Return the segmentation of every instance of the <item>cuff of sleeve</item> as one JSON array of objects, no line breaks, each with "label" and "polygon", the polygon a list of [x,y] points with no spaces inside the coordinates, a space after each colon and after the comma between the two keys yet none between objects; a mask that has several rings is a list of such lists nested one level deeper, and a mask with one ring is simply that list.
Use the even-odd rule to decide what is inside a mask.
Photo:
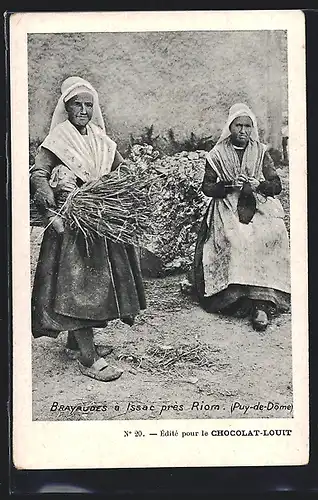
[{"label": "cuff of sleeve", "polygon": [[257,191],[266,196],[274,196],[274,191],[273,187],[269,181],[264,181],[260,183],[257,189]]}]

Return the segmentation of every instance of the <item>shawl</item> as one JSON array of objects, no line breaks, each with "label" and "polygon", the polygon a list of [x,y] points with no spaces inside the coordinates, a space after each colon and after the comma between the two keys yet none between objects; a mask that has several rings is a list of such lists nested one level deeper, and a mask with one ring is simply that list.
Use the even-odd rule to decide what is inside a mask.
[{"label": "shawl", "polygon": [[240,173],[247,175],[249,177],[254,177],[260,180],[262,176],[262,165],[266,149],[266,145],[250,138],[250,139],[245,149],[241,163],[229,137],[216,145],[206,156],[208,162],[217,175],[219,180],[223,180],[227,182],[231,181],[235,181]]}]

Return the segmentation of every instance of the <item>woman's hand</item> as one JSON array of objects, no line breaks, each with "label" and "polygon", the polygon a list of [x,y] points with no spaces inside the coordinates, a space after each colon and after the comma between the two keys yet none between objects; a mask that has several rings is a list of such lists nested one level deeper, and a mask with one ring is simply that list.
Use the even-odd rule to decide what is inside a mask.
[{"label": "woman's hand", "polygon": [[248,182],[248,177],[244,174],[239,174],[239,176],[237,178],[236,183],[237,185],[241,185],[241,187],[244,183]]},{"label": "woman's hand", "polygon": [[50,182],[51,187],[56,189],[58,191],[63,191],[70,192],[74,190],[77,186],[77,177],[67,166],[63,165],[57,165],[52,171]]},{"label": "woman's hand", "polygon": [[65,191],[70,192],[77,188],[76,177],[66,176],[64,178],[60,179],[57,187],[58,191]]},{"label": "woman's hand", "polygon": [[49,223],[56,232],[58,234],[63,234],[64,232],[64,224],[63,220],[60,216],[56,215],[55,216],[49,217]]},{"label": "woman's hand", "polygon": [[251,186],[253,191],[256,191],[260,183],[255,177],[250,177],[249,176],[248,181]]},{"label": "woman's hand", "polygon": [[73,191],[76,187],[77,189],[76,178],[75,176],[73,180],[73,178],[67,178],[63,179],[59,182],[58,187],[57,189],[60,191]]},{"label": "woman's hand", "polygon": [[239,185],[243,185],[244,183],[248,183],[251,187],[253,191],[256,191],[260,183],[255,177],[249,177],[244,174],[240,174],[237,179],[237,184]]}]

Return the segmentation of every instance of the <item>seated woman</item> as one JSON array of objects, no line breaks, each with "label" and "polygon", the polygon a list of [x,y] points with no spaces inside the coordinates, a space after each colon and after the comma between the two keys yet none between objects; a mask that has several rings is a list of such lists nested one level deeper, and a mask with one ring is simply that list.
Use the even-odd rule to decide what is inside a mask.
[{"label": "seated woman", "polygon": [[269,321],[269,314],[288,310],[290,297],[289,254],[288,234],[283,220],[284,212],[281,203],[274,197],[282,191],[281,183],[265,145],[259,142],[256,118],[247,106],[239,103],[231,107],[228,118],[219,140],[213,149],[207,154],[207,158],[202,188],[205,195],[212,198],[202,223],[197,240],[194,265],[195,291],[202,306],[208,312],[220,312],[243,315],[250,314],[254,329],[260,331],[265,330]]},{"label": "seated woman", "polygon": [[90,377],[103,381],[115,380],[123,373],[118,368],[109,366],[104,357],[107,353],[97,349],[93,341],[93,327],[105,327],[109,321],[118,318],[131,325],[135,317],[146,305],[138,257],[133,246],[113,242],[105,238],[97,238],[87,255],[83,233],[69,227],[57,213],[60,206],[68,192],[88,181],[95,180],[117,168],[123,160],[117,150],[116,143],[107,136],[96,92],[90,83],[78,77],[70,77],[61,86],[61,95],[53,115],[49,134],[41,144],[31,176],[31,187],[36,204],[48,223],[42,242],[32,293],[32,329],[34,337],[46,336],[56,338],[61,331],[69,331],[68,345],[77,355],[82,373]]}]

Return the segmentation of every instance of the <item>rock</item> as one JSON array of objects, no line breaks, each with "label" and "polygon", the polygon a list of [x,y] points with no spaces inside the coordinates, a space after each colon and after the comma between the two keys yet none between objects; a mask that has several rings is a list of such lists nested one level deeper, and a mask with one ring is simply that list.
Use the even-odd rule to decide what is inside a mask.
[{"label": "rock", "polygon": [[165,269],[169,270],[176,269],[180,269],[182,266],[182,262],[183,264],[181,257],[177,257],[171,262],[165,265]]},{"label": "rock", "polygon": [[189,295],[192,293],[194,288],[191,282],[186,278],[179,283],[179,284],[181,292],[187,295]]},{"label": "rock", "polygon": [[188,154],[188,158],[191,160],[195,160],[199,159],[199,154],[196,152],[189,152]]},{"label": "rock", "polygon": [[137,144],[131,147],[133,148],[131,149],[132,153],[136,155],[140,155],[142,153],[143,147],[143,146]]},{"label": "rock", "polygon": [[182,160],[182,162],[179,166],[179,172],[181,177],[184,176],[185,172],[184,160],[183,162]]},{"label": "rock", "polygon": [[190,377],[187,379],[184,380],[187,382],[193,384],[198,384],[196,383],[200,380],[196,377],[190,376],[192,377]]},{"label": "rock", "polygon": [[185,165],[189,164],[189,160],[188,156],[185,156],[181,158],[181,162]]},{"label": "rock", "polygon": [[144,277],[158,277],[162,275],[163,269],[163,264],[160,258],[150,251],[144,248],[140,248],[140,263],[142,275]]}]

